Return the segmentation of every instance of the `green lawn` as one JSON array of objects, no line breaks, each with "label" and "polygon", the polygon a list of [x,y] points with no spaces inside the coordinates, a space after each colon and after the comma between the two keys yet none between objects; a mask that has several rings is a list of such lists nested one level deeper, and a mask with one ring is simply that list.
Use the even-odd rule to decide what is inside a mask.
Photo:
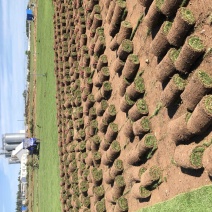
[{"label": "green lawn", "polygon": [[155,205],[147,208],[141,209],[137,212],[211,212],[212,210],[212,186],[205,186],[201,188],[187,193],[181,194],[168,201],[161,203]]},{"label": "green lawn", "polygon": [[37,74],[42,74],[48,73],[46,77],[39,75],[37,75],[36,88],[36,136],[41,139],[39,169],[37,178],[38,186],[37,190],[38,194],[36,197],[36,191],[34,194],[34,203],[35,205],[38,198],[37,208],[34,208],[35,211],[44,212],[50,211],[55,212],[61,211],[60,206],[60,189],[59,182],[60,184],[59,171],[59,161],[57,141],[58,139],[56,117],[56,105],[55,101],[56,87],[54,72],[54,63],[53,40],[53,6],[51,0],[38,0],[37,34]]}]

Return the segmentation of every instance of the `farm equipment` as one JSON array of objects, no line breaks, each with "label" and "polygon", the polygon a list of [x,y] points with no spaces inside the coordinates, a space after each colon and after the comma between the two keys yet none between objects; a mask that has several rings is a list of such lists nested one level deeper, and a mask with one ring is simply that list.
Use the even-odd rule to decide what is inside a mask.
[{"label": "farm equipment", "polygon": [[38,152],[38,147],[40,143],[40,140],[36,138],[32,138],[34,137],[30,138],[27,138],[23,139],[23,149],[27,149],[29,150],[29,154],[31,155],[39,153]]}]

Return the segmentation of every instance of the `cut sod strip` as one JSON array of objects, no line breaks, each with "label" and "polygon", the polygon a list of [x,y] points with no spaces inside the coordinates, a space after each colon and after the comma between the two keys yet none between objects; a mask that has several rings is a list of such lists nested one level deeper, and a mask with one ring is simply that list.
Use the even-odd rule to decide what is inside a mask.
[{"label": "cut sod strip", "polygon": [[177,164],[178,165],[184,168],[197,169],[203,168],[202,167],[202,158],[206,147],[202,145],[191,144],[189,145],[181,145],[177,146],[177,147],[174,154],[174,159]]},{"label": "cut sod strip", "polygon": [[170,45],[168,41],[166,36],[171,28],[172,23],[168,21],[165,21],[161,27],[159,31],[151,43],[150,48],[151,51],[155,56],[160,57],[164,56],[168,50]]},{"label": "cut sod strip", "polygon": [[98,212],[106,212],[106,208],[104,199],[102,200],[97,202],[95,206],[95,210]]},{"label": "cut sod strip", "polygon": [[104,114],[103,115],[104,120],[108,123],[110,123],[114,121],[116,116],[116,109],[115,105],[110,105],[106,110]]},{"label": "cut sod strip", "polygon": [[142,135],[149,132],[150,128],[150,121],[148,117],[145,116],[135,122],[133,124],[133,131],[134,135]]},{"label": "cut sod strip", "polygon": [[132,187],[130,192],[133,198],[138,199],[145,199],[151,196],[151,191],[146,189],[146,188],[140,185],[140,183],[135,183]]},{"label": "cut sod strip", "polygon": [[126,62],[122,71],[123,76],[127,79],[133,79],[135,77],[140,66],[140,62],[138,56],[134,54],[130,54],[127,58]]},{"label": "cut sod strip", "polygon": [[136,100],[140,97],[142,96],[142,95],[145,91],[145,87],[143,78],[141,76],[137,76],[139,77],[136,77],[133,83],[128,87],[127,86],[126,93],[129,97],[131,99],[135,101]]},{"label": "cut sod strip", "polygon": [[102,162],[104,165],[108,165],[113,163],[115,159],[119,156],[121,149],[119,142],[115,140],[115,141],[112,142],[109,148],[105,153],[102,158]]},{"label": "cut sod strip", "polygon": [[129,98],[129,97],[126,93],[123,98],[122,96],[121,103],[120,107],[121,111],[126,113],[134,104],[135,102]]},{"label": "cut sod strip", "polygon": [[189,131],[193,134],[200,134],[207,130],[210,125],[211,125],[212,117],[212,95],[205,95],[195,108],[189,120],[188,119],[187,127]]},{"label": "cut sod strip", "polygon": [[119,211],[124,212],[128,211],[128,202],[126,198],[125,197],[121,197],[117,200],[116,205],[114,211]]},{"label": "cut sod strip", "polygon": [[125,39],[125,41],[124,39],[118,49],[117,54],[120,59],[120,60],[125,61],[126,61],[127,58],[129,54],[131,54],[133,51],[133,42],[131,40]]},{"label": "cut sod strip", "polygon": [[141,186],[146,187],[152,185],[155,181],[159,181],[160,180],[162,176],[162,172],[160,168],[157,166],[152,166],[152,167],[148,169],[144,172],[143,172],[141,176],[140,181]]},{"label": "cut sod strip", "polygon": [[132,26],[130,22],[128,21],[122,21],[121,24],[119,32],[118,32],[116,40],[118,45],[121,45],[122,41],[126,39],[129,39],[131,35],[132,31]]},{"label": "cut sod strip", "polygon": [[187,73],[191,71],[190,70],[191,67],[194,63],[205,51],[205,47],[202,40],[197,36],[193,35],[189,37],[188,37],[185,42],[176,61],[175,62],[175,66],[177,70],[183,73]]},{"label": "cut sod strip", "polygon": [[165,88],[161,96],[161,101],[163,105],[163,106],[168,107],[178,98],[183,91],[186,85],[186,81],[181,77],[180,76],[179,74],[175,74],[169,82]]},{"label": "cut sod strip", "polygon": [[197,104],[199,103],[203,96],[211,92],[212,88],[212,76],[208,74],[205,70],[196,70],[188,82],[188,84],[185,89],[183,93],[181,95],[181,99],[183,100],[183,104],[190,110],[193,111]]},{"label": "cut sod strip", "polygon": [[128,112],[128,114],[129,118],[133,121],[137,121],[139,119],[143,116],[148,114],[148,107],[145,100],[143,99],[139,99],[134,105]]}]

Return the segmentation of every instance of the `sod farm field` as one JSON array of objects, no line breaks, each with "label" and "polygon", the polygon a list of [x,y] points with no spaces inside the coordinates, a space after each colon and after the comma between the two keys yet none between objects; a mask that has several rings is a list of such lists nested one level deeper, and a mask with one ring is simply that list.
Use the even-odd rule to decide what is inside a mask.
[{"label": "sod farm field", "polygon": [[31,23],[31,57],[30,70],[31,74],[29,91],[28,122],[31,135],[41,138],[39,158],[33,157],[32,160],[38,160],[38,165],[30,168],[29,195],[29,210],[41,212],[56,211],[95,211],[99,212],[150,211],[212,211],[211,183],[212,169],[212,68],[212,10],[210,1],[160,0],[46,0],[38,0],[34,9],[36,15],[34,23]]}]

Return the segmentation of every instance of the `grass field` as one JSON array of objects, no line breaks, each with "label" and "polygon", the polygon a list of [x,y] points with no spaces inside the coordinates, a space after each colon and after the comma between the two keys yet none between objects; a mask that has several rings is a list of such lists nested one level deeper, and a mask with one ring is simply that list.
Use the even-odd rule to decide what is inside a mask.
[{"label": "grass field", "polygon": [[181,212],[179,211],[188,212],[208,212],[212,211],[212,186],[205,186],[201,188],[184,194],[179,195],[172,199],[168,201],[161,203],[155,205],[151,207],[139,210],[138,212]]},{"label": "grass field", "polygon": [[[36,121],[35,125],[36,129],[36,136],[41,139],[39,168],[36,174],[35,171],[34,190],[34,211],[44,212],[47,211],[60,211],[60,205],[59,196],[60,192],[59,181],[60,183],[59,174],[59,162],[57,142],[58,137],[57,132],[55,94],[56,86],[54,74],[54,63],[53,40],[53,25],[52,21],[53,11],[52,1],[50,0],[42,1],[44,0],[39,0],[38,3],[37,30],[37,41],[36,45],[37,53],[37,67],[36,71],[37,75],[36,84]],[[46,77],[38,74],[44,74],[47,73]]]}]

